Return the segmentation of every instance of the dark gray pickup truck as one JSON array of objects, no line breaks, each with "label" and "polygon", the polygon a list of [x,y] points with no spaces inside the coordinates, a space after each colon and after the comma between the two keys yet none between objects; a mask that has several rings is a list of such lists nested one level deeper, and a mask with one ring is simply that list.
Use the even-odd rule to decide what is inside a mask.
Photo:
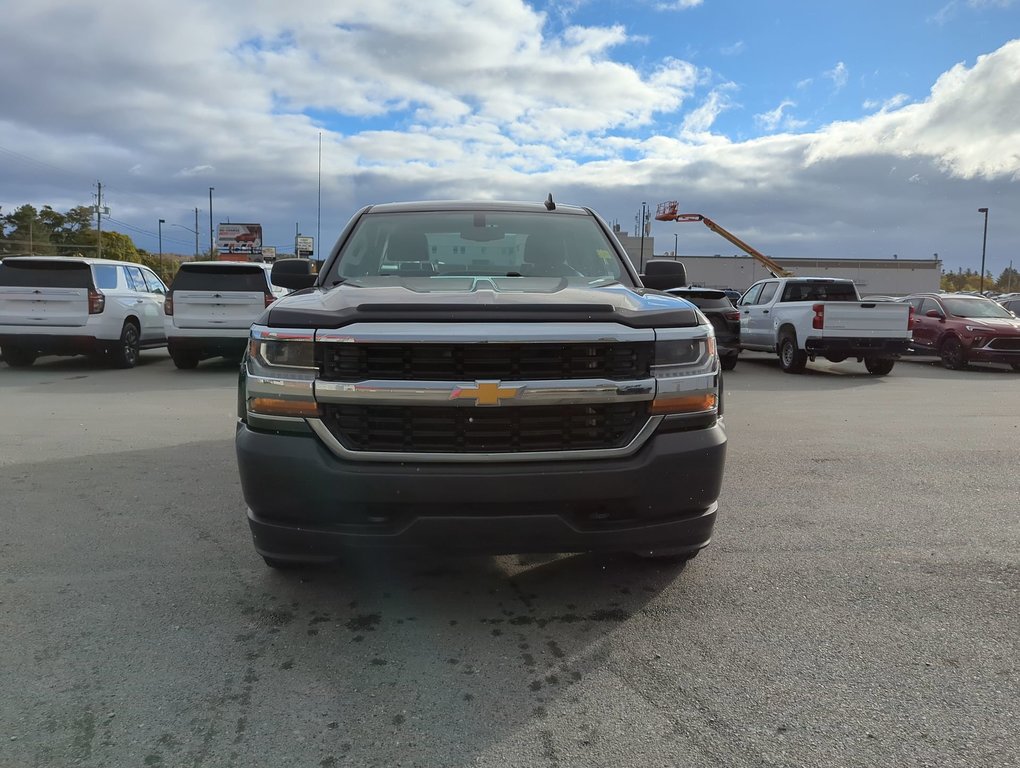
[{"label": "dark gray pickup truck", "polygon": [[555,204],[454,202],[389,204],[366,207],[350,220],[318,274],[309,274],[296,259],[275,264],[272,283],[299,290],[271,305],[254,326],[240,374],[236,447],[241,480],[256,549],[272,568],[335,560],[349,547],[408,547],[484,553],[614,551],[688,559],[710,542],[725,459],[719,363],[711,324],[688,302],[645,287],[605,222],[589,209]]}]

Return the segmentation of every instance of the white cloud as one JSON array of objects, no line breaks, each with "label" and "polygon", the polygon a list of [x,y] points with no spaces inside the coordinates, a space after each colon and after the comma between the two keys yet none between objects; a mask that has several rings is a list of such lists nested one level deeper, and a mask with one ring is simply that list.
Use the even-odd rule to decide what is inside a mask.
[{"label": "white cloud", "polygon": [[784,111],[788,108],[796,106],[796,102],[785,100],[774,109],[754,116],[756,124],[765,131],[772,132],[780,128],[790,131],[800,129],[807,125],[806,121],[796,119]]},{"label": "white cloud", "polygon": [[862,107],[866,110],[874,110],[887,111],[901,107],[911,99],[907,94],[899,93],[885,100],[866,100],[862,103]]},{"label": "white cloud", "polygon": [[839,61],[834,68],[823,73],[824,77],[832,81],[836,91],[841,90],[847,83],[849,74],[844,62]]},{"label": "white cloud", "polygon": [[742,39],[732,44],[721,48],[720,49],[720,53],[725,56],[732,56],[742,54],[746,49],[746,44]]},{"label": "white cloud", "polygon": [[807,88],[813,84],[814,80],[813,78],[806,78],[801,80],[796,83],[796,88],[802,90]]},{"label": "white cloud", "polygon": [[703,0],[672,0],[672,2],[660,2],[655,6],[657,10],[667,11],[684,10],[700,6],[703,2]]},{"label": "white cloud", "polygon": [[719,114],[733,106],[727,92],[735,87],[731,83],[713,89],[699,106],[688,112],[683,121],[682,130],[683,134],[701,134],[709,131]]},{"label": "white cloud", "polygon": [[[622,54],[636,42],[624,25],[572,26],[558,33],[531,5],[510,0],[443,0],[414,6],[392,0],[310,0],[302,3],[178,0],[173,13],[133,0],[114,0],[86,9],[69,0],[35,0],[6,7],[0,33],[1,146],[43,162],[22,162],[16,154],[0,156],[0,205],[87,203],[98,177],[119,220],[142,224],[161,218],[186,224],[194,206],[206,211],[207,186],[216,186],[216,215],[264,222],[268,243],[286,246],[299,219],[304,230],[316,204],[318,134],[322,132],[323,236],[330,239],[359,205],[387,200],[458,197],[543,199],[551,189],[559,200],[591,204],[608,218],[628,219],[635,201],[684,198],[737,231],[762,238],[772,252],[793,255],[865,253],[879,231],[902,240],[881,246],[904,257],[913,248],[951,255],[949,243],[929,245],[930,233],[954,226],[945,206],[971,207],[971,196],[1012,211],[1020,205],[1020,41],[1011,42],[969,65],[959,64],[940,76],[927,98],[911,104],[902,94],[867,106],[878,113],[804,133],[791,99],[756,117],[766,136],[743,142],[718,134],[718,116],[733,105],[731,86],[687,61],[672,59],[627,63]],[[1020,243],[1020,225],[1003,219],[996,236]],[[845,64],[828,74],[834,85],[848,77]]]}]

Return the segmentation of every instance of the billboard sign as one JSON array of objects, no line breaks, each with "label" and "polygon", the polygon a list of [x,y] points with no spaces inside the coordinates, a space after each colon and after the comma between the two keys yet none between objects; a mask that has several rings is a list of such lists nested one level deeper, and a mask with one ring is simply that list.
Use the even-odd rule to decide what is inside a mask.
[{"label": "billboard sign", "polygon": [[245,224],[219,223],[217,233],[217,252],[222,257],[241,255],[251,257],[261,255],[262,251],[262,224]]},{"label": "billboard sign", "polygon": [[300,258],[310,258],[314,253],[314,238],[300,235],[296,237],[295,246],[295,255]]},{"label": "billboard sign", "polygon": [[276,261],[275,260],[277,256],[277,250],[275,246],[262,246],[262,255],[263,261],[268,262]]}]

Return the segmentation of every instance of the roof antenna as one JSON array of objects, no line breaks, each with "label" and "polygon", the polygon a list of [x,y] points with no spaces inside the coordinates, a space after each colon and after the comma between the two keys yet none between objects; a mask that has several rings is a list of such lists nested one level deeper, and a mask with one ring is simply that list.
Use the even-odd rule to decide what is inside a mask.
[{"label": "roof antenna", "polygon": [[556,210],[556,205],[554,201],[551,193],[550,192],[544,204],[547,210]]}]

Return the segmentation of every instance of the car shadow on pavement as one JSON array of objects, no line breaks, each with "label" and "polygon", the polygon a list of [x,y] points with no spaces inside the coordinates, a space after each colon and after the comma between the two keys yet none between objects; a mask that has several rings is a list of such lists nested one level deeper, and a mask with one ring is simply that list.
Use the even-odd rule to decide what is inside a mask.
[{"label": "car shadow on pavement", "polygon": [[[466,557],[359,552],[335,567],[284,573],[268,570],[251,546],[231,442],[225,440],[0,467],[5,506],[5,615],[12,629],[0,643],[4,655],[24,661],[7,673],[7,708],[32,715],[19,731],[15,757],[30,765],[52,754],[116,764],[144,764],[466,765],[510,744],[526,753],[499,759],[502,764],[540,764],[556,704],[577,709],[588,695],[611,697],[615,677],[607,672],[607,640],[624,636],[665,589],[699,569],[621,555]],[[674,618],[689,610],[675,592],[669,607]],[[114,711],[89,730],[78,725]]]}]

